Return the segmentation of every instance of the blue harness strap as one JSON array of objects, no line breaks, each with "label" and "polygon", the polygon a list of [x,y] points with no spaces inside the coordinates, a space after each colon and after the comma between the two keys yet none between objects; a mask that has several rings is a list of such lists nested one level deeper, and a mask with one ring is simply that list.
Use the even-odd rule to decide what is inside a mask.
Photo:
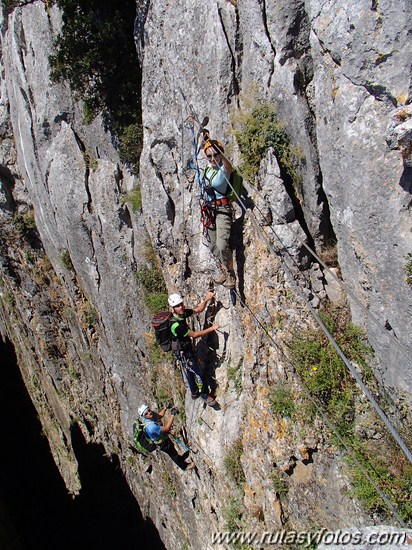
[{"label": "blue harness strap", "polygon": [[190,168],[196,170],[196,177],[199,188],[199,204],[201,217],[201,221],[203,229],[203,235],[207,238],[208,229],[214,226],[214,216],[213,209],[205,198],[204,184],[199,165],[198,160],[199,155],[202,148],[202,142],[199,143],[194,131],[194,125],[192,125],[193,143],[194,155],[194,159],[191,159],[189,163]]}]

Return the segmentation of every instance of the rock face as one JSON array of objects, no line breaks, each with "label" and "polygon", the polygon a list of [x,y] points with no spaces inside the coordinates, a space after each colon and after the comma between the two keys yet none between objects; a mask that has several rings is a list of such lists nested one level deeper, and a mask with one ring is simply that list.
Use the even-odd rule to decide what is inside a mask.
[{"label": "rock face", "polygon": [[[311,3],[311,15],[313,30],[311,44],[316,63],[315,78],[317,113],[317,141],[323,176],[323,185],[328,199],[333,226],[338,239],[339,260],[346,284],[361,303],[352,303],[354,320],[367,328],[369,339],[381,357],[383,374],[387,384],[410,392],[410,361],[408,357],[409,339],[404,329],[410,322],[411,293],[404,281],[405,258],[410,248],[410,223],[411,183],[407,159],[403,153],[402,136],[398,134],[398,143],[388,148],[388,125],[400,126],[402,121],[399,117],[409,100],[411,81],[408,51],[411,47],[405,35],[410,31],[404,24],[411,8],[407,2],[398,4],[399,16],[394,20],[392,3],[349,5],[344,7],[333,4],[326,8]],[[380,326],[387,329],[387,336]]]},{"label": "rock face", "polygon": [[[169,154],[182,165],[190,147],[190,135],[173,107],[154,91],[158,85],[188,117],[194,109],[200,119],[207,115],[214,133],[231,144],[233,138],[226,123],[237,102],[244,106],[254,85],[267,100],[273,102],[296,146],[304,153],[302,210],[312,237],[319,246],[335,235],[343,278],[348,288],[355,322],[366,328],[370,340],[380,357],[382,374],[386,383],[410,394],[409,335],[402,328],[410,324],[411,292],[404,280],[406,259],[411,247],[410,222],[411,185],[408,150],[410,111],[408,105],[411,76],[409,64],[410,52],[408,17],[409,3],[401,2],[396,8],[399,17],[394,18],[392,4],[366,2],[345,5],[335,2],[324,5],[316,2],[268,3],[263,7],[253,2],[242,2],[237,10],[228,2],[221,4],[217,15],[205,7],[183,9],[178,23],[168,21],[157,8],[152,4],[145,27],[144,90],[148,108],[144,113],[147,134],[142,168],[144,181],[170,177],[174,182],[164,192],[170,202],[182,200],[178,170],[163,169],[154,159],[156,149],[164,146],[161,136],[184,134],[183,146],[178,140],[168,148]],[[202,24],[213,37],[201,51],[187,47],[187,35],[198,35]],[[179,235],[175,235],[175,246],[180,247]],[[177,165],[171,157],[168,167]],[[179,218],[170,224],[179,227]],[[176,216],[183,212],[177,205]],[[182,30],[176,39],[176,28]]]},{"label": "rock face", "polygon": [[[126,477],[145,514],[152,518],[168,548],[205,547],[212,533],[230,527],[267,531],[287,527],[301,529],[317,524],[333,529],[372,521],[348,492],[340,454],[329,445],[321,424],[275,416],[270,409],[271,390],[285,380],[293,386],[298,403],[300,386],[287,360],[287,343],[293,331],[309,324],[304,299],[316,308],[327,295],[334,301],[347,291],[354,322],[364,328],[376,355],[376,377],[400,399],[412,402],[410,323],[412,308],[412,290],[404,280],[407,255],[412,252],[411,193],[411,2],[370,1],[342,2],[293,1],[196,3],[190,0],[169,4],[155,0],[138,5],[135,32],[136,46],[142,66],[143,149],[138,179],[124,167],[100,117],[87,126],[82,121],[82,106],[73,99],[68,84],[50,84],[48,58],[62,23],[59,8],[35,1],[3,13],[2,30],[0,235],[3,307],[0,312],[0,330],[14,341],[26,383],[33,397],[69,490],[76,494],[80,488],[69,426],[77,422],[87,439],[104,443],[108,453],[118,455]],[[244,214],[236,207],[235,263],[240,287],[235,307],[224,289],[217,289],[219,333],[213,341],[201,342],[199,354],[217,387],[220,412],[185,399],[185,390],[171,361],[165,356],[156,360],[148,331],[150,318],[138,273],[148,264],[147,241],[157,254],[168,290],[183,292],[189,304],[197,304],[206,292],[214,265],[200,226],[196,172],[188,166],[199,124],[206,116],[211,134],[221,139],[235,165],[241,160],[232,130],[239,112],[258,99],[273,104],[298,158],[299,187],[292,191],[273,149],[268,150],[255,181],[246,183],[252,206]],[[157,402],[166,399],[180,400],[179,425],[184,425],[197,450],[196,473],[178,473],[160,452],[146,459],[131,452],[131,425],[141,401]],[[37,240],[31,249],[16,228],[16,214],[27,220],[33,208]],[[321,255],[336,241],[339,269],[325,272],[309,249]],[[134,212],[126,195],[140,184],[144,209]],[[241,481],[228,478],[231,460],[242,469]],[[301,296],[295,296],[293,279],[301,284]],[[198,317],[196,327],[204,326],[204,316]],[[345,287],[335,287],[339,275]],[[286,478],[288,492],[279,487]]]}]

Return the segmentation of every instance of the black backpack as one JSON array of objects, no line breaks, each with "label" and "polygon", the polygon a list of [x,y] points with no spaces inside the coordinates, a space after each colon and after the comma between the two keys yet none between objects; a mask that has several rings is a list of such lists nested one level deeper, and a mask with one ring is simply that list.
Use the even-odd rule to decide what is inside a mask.
[{"label": "black backpack", "polygon": [[156,448],[156,444],[152,441],[150,439],[146,434],[144,427],[144,425],[140,419],[138,419],[133,422],[133,437],[134,443],[138,451],[147,456],[147,453],[154,451]]},{"label": "black backpack", "polygon": [[152,319],[151,324],[154,329],[156,341],[160,347],[164,352],[172,351],[172,343],[170,327],[170,319],[173,314],[169,311],[162,311],[155,314]]}]

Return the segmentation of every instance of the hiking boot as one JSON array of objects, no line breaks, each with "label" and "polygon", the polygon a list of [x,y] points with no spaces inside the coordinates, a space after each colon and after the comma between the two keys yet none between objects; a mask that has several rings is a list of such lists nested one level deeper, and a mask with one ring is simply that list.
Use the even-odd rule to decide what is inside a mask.
[{"label": "hiking boot", "polygon": [[185,468],[185,471],[191,470],[196,467],[195,466],[195,465],[192,461],[191,463],[187,464]]},{"label": "hiking boot", "polygon": [[236,278],[234,274],[233,273],[229,273],[224,283],[222,283],[224,287],[231,289],[235,288],[236,284]]},{"label": "hiking boot", "polygon": [[213,279],[215,284],[223,285],[225,282],[227,278],[227,274],[224,272],[222,271]]},{"label": "hiking boot", "polygon": [[199,398],[200,397],[200,393],[198,392],[194,394],[192,392],[191,397],[194,400]]},{"label": "hiking boot", "polygon": [[204,399],[207,405],[210,406],[214,406],[216,404],[216,400],[210,395]]}]

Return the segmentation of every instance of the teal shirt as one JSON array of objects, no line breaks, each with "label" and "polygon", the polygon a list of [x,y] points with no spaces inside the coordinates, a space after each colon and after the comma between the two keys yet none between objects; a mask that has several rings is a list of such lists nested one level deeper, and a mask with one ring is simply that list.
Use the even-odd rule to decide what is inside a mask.
[{"label": "teal shirt", "polygon": [[163,439],[161,429],[161,422],[159,418],[156,413],[153,420],[151,420],[144,418],[143,423],[145,431],[149,438],[153,441],[160,441]]},{"label": "teal shirt", "polygon": [[208,166],[204,171],[204,177],[206,185],[212,186],[215,193],[216,199],[221,199],[225,197],[228,191],[228,181],[230,177],[225,167],[222,162],[222,164],[217,171]]}]

